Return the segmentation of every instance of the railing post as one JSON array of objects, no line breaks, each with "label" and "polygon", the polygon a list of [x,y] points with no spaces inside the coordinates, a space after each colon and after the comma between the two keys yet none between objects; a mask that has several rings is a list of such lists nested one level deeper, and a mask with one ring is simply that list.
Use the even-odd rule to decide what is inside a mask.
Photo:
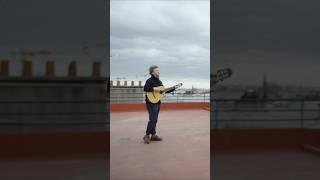
[{"label": "railing post", "polygon": [[217,104],[215,96],[215,87],[213,87],[213,98],[212,96],[213,102],[209,104],[211,104],[211,108],[209,109],[213,109],[213,123],[215,123],[215,128],[218,128],[218,124],[217,113]]},{"label": "railing post", "polygon": [[320,119],[320,104],[316,104],[318,105],[318,114],[317,119]]},{"label": "railing post", "polygon": [[300,116],[300,128],[302,128],[303,130],[304,126],[304,100],[301,101]]},{"label": "railing post", "polygon": [[214,113],[214,117],[216,125],[217,130],[219,128],[219,124],[217,116],[218,112],[217,108],[217,104],[215,101],[214,106],[215,104]]}]

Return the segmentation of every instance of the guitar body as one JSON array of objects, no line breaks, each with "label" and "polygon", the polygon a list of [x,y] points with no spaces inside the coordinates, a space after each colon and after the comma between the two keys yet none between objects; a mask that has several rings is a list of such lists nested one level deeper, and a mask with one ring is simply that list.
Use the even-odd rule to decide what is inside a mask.
[{"label": "guitar body", "polygon": [[157,91],[151,91],[153,92],[148,92],[146,93],[147,97],[150,102],[155,104],[159,102],[165,93],[164,91],[159,91],[161,92]]},{"label": "guitar body", "polygon": [[158,103],[165,94],[165,93],[176,89],[182,86],[184,84],[180,83],[172,87],[168,88],[164,88],[164,86],[158,86],[160,87],[164,90],[162,91],[158,91],[146,92],[146,95],[148,99],[150,102],[155,104]]}]

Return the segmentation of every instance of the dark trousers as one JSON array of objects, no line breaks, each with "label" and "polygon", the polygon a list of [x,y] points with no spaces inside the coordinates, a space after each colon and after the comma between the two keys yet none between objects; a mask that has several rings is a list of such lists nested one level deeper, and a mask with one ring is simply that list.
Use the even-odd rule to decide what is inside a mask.
[{"label": "dark trousers", "polygon": [[146,104],[149,115],[149,119],[146,132],[147,135],[154,134],[156,134],[156,126],[158,118],[158,116],[160,109],[160,103],[156,104],[149,103],[147,102]]}]

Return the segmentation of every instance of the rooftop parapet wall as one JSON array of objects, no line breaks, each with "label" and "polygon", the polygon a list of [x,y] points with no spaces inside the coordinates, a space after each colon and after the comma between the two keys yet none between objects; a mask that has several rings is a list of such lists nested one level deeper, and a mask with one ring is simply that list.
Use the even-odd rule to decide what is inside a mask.
[{"label": "rooftop parapet wall", "polygon": [[319,146],[320,142],[319,141],[320,133],[320,129],[313,129],[291,128],[252,128],[235,129],[229,128],[231,129],[211,129],[210,135],[211,133],[210,143],[213,150],[211,153],[217,152],[238,151],[241,149],[244,150],[268,149],[291,148],[303,148],[304,145],[312,145]]},{"label": "rooftop parapet wall", "polygon": [[[162,103],[161,108],[161,110],[192,110],[197,109],[204,110],[208,110],[209,106],[209,103],[197,102],[187,102],[185,103]],[[120,104],[111,104],[110,107],[110,112],[131,112],[131,111],[135,112],[142,111],[146,111],[146,109],[145,104],[141,103],[124,103]]]},{"label": "rooftop parapet wall", "polygon": [[110,99],[111,104],[116,103],[140,103],[144,102],[144,93],[142,83],[142,81],[125,81],[121,83],[121,81],[115,81],[115,82],[111,80],[109,83],[111,88]]},{"label": "rooftop parapet wall", "polygon": [[143,87],[142,82],[143,81],[124,81],[122,82],[118,80],[117,81],[111,80],[110,79],[110,83],[109,81],[111,87],[113,88],[130,87],[141,88]]},{"label": "rooftop parapet wall", "polygon": [[48,78],[59,77],[70,78],[76,78],[80,77],[91,78],[107,78],[106,70],[107,64],[103,61],[78,61],[74,60],[70,61],[55,61],[53,60],[41,61],[29,59],[25,59],[21,61],[11,61],[8,59],[0,59],[0,77],[27,77]]}]

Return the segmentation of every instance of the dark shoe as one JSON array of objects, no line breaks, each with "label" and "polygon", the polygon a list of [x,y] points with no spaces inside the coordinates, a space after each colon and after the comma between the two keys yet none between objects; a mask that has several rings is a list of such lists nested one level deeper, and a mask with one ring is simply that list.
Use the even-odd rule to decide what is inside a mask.
[{"label": "dark shoe", "polygon": [[145,135],[143,138],[145,144],[149,144],[150,142],[150,136],[149,135]]},{"label": "dark shoe", "polygon": [[162,141],[162,138],[156,135],[152,135],[151,137],[151,141]]}]

